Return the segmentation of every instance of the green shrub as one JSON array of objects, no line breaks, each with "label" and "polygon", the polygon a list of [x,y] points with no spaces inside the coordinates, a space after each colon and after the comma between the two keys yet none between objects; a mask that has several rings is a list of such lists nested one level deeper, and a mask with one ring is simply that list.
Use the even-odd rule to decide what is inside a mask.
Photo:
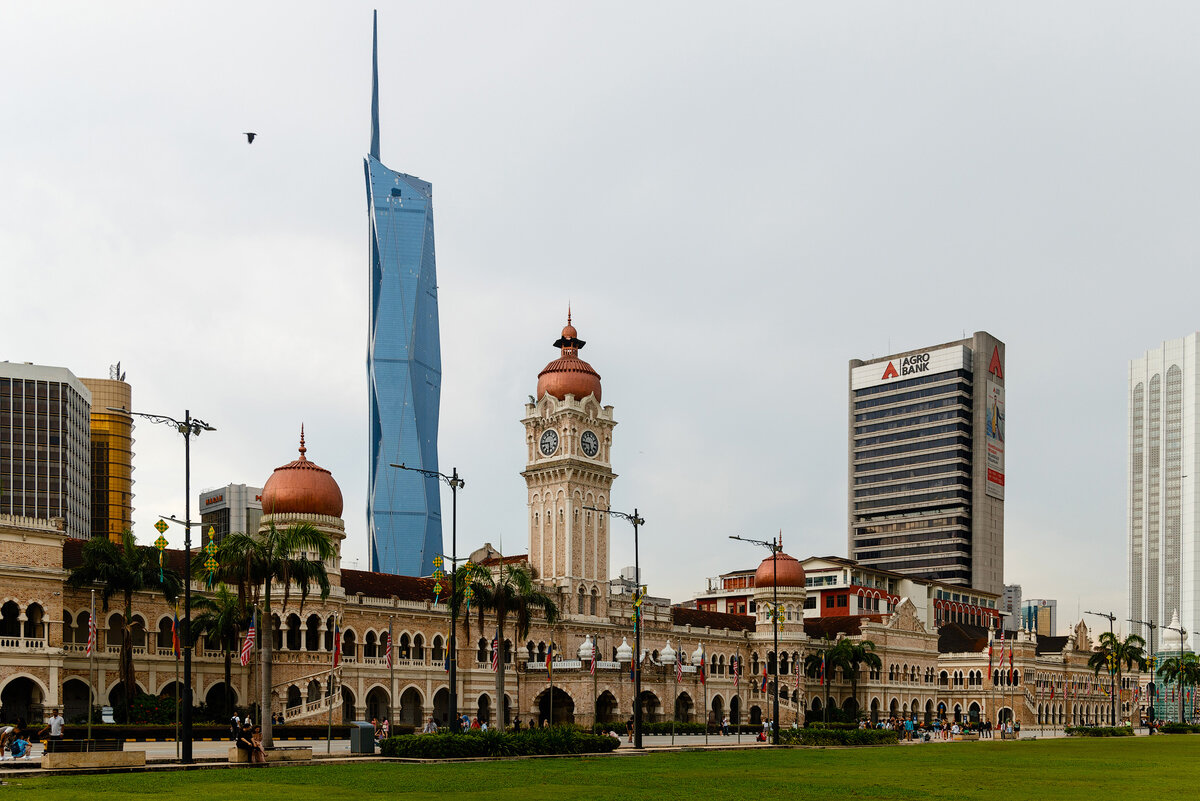
[{"label": "green shrub", "polygon": [[590,734],[570,726],[556,726],[542,729],[524,730],[518,732],[494,730],[483,731],[475,730],[460,734],[445,733],[395,736],[384,740],[380,748],[382,755],[390,757],[433,759],[601,753],[612,751],[620,745],[620,740],[604,735]]},{"label": "green shrub", "polygon": [[780,732],[780,742],[784,744],[811,746],[852,746],[893,745],[898,743],[898,732],[889,730],[868,729],[818,728],[810,727],[801,729],[785,729]]},{"label": "green shrub", "polygon": [[1174,722],[1168,722],[1161,725],[1157,730],[1159,733],[1168,734],[1177,734],[1200,733],[1200,726],[1185,724]]},{"label": "green shrub", "polygon": [[1133,731],[1131,727],[1066,727],[1065,731],[1068,736],[1095,737],[1116,737],[1133,736]]}]

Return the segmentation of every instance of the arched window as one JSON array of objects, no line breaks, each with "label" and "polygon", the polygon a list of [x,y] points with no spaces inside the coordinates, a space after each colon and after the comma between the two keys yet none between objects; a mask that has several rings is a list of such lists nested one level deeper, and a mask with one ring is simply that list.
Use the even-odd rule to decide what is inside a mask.
[{"label": "arched window", "polygon": [[590,614],[594,616],[598,614],[598,600],[599,596],[597,588],[593,587],[591,591],[590,600]]},{"label": "arched window", "polygon": [[527,661],[533,662],[534,658],[534,645],[532,641],[527,641],[526,647]]},{"label": "arched window", "polygon": [[418,633],[414,635],[412,642],[412,659],[423,661],[425,657],[424,639],[422,634]]},{"label": "arched window", "polygon": [[363,645],[364,655],[365,658],[374,658],[378,656],[377,634],[373,631],[368,631],[365,637]]},{"label": "arched window", "polygon": [[485,662],[489,660],[488,649],[488,643],[486,639],[480,638],[477,643],[476,660],[478,662]]},{"label": "arched window", "polygon": [[440,662],[444,661],[446,655],[445,653],[442,636],[439,634],[434,636],[431,648],[431,657],[434,662]]},{"label": "arched window", "polygon": [[586,600],[586,596],[584,587],[580,586],[578,591],[577,606],[577,614],[585,614]]},{"label": "arched window", "polygon": [[511,640],[506,639],[504,642],[504,660],[506,664],[512,664],[513,660],[513,645]]},{"label": "arched window", "polygon": [[402,633],[398,640],[399,647],[397,657],[403,659],[411,659],[411,641],[408,633]]}]

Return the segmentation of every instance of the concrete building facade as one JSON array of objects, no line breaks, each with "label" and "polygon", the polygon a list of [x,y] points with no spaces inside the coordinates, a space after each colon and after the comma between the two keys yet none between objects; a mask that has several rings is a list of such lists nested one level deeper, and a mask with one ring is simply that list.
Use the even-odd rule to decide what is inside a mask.
[{"label": "concrete building facade", "polygon": [[867,360],[849,361],[848,512],[849,557],[865,565],[977,589],[996,595],[1003,587],[1003,510],[1005,487],[1005,344],[986,332],[977,332],[970,338]]},{"label": "concrete building facade", "polygon": [[258,531],[263,516],[262,497],[263,489],[242,484],[230,484],[222,487],[205,491],[199,497],[198,508],[201,514],[202,531],[206,542],[211,527],[215,540],[219,544],[229,533],[253,533]]}]

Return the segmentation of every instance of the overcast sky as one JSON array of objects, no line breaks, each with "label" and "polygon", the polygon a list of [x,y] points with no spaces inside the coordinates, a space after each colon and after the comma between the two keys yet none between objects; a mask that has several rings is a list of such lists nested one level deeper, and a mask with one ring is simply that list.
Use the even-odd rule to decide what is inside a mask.
[{"label": "overcast sky", "polygon": [[[641,560],[651,592],[684,601],[722,571],[755,565],[766,554],[726,536],[769,538],[781,529],[791,555],[846,555],[847,362],[988,331],[1007,343],[1006,581],[1023,584],[1025,597],[1058,598],[1063,628],[1080,608],[1125,610],[1127,360],[1199,327],[1195,276],[1200,175],[1200,6],[1168,3],[702,3],[400,3],[380,9],[382,161],[434,184],[443,365],[440,466],[461,471],[460,553],[489,540],[510,552],[527,549],[522,412],[572,303],[586,358],[603,376],[604,401],[615,406],[613,507],[644,514]],[[138,409],[181,415],[186,408],[218,427],[193,443],[193,494],[226,483],[257,484],[295,456],[300,422],[306,423],[310,458],[333,472],[345,495],[346,562],[366,562],[368,251],[362,158],[369,145],[371,3],[6,3],[0,4],[0,293],[0,359],[59,365],[93,378],[121,359]],[[183,440],[164,426],[137,427],[135,533],[148,543],[156,516],[183,513]],[[633,563],[632,539],[614,522],[611,570]]]}]

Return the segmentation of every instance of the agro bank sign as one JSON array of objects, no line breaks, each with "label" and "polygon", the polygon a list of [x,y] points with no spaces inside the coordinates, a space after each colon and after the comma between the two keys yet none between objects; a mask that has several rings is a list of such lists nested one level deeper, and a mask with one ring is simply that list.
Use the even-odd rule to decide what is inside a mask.
[{"label": "agro bank sign", "polygon": [[851,388],[855,390],[902,381],[927,375],[948,372],[961,369],[971,370],[972,364],[969,350],[964,346],[955,346],[947,348],[915,352],[884,361],[880,361],[851,369]]}]

